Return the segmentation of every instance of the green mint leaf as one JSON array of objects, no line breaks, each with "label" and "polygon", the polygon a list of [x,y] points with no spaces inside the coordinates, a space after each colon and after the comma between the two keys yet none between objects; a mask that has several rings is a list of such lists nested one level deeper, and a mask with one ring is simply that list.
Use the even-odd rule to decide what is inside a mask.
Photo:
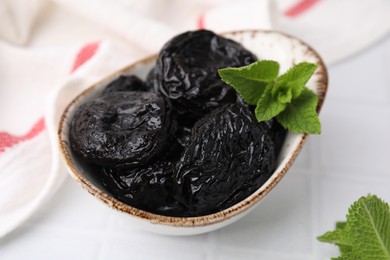
[{"label": "green mint leaf", "polygon": [[255,111],[255,115],[257,119],[259,122],[269,120],[274,117],[278,115],[280,113],[286,108],[286,104],[279,101],[278,96],[276,96],[272,95],[273,84],[271,83],[267,85],[267,86],[261,97],[258,101],[256,105]]},{"label": "green mint leaf", "polygon": [[223,81],[233,87],[248,104],[252,105],[256,105],[258,101],[262,95],[268,83],[273,81],[277,78],[279,71],[279,65],[276,61],[262,60],[261,61],[257,61],[247,66],[242,67],[238,68],[226,68],[218,70],[219,75]]},{"label": "green mint leaf", "polygon": [[343,254],[340,256],[336,258],[332,258],[332,260],[364,260],[364,259],[360,257],[360,256],[355,253],[351,251],[352,252],[350,252]]},{"label": "green mint leaf", "polygon": [[292,93],[291,93],[293,98],[300,96],[305,86],[305,85],[314,73],[317,68],[316,64],[306,62],[302,62],[297,64],[292,67],[286,72],[284,74],[277,78],[275,85],[275,92],[278,92],[281,87],[285,89],[290,89]]},{"label": "green mint leaf", "polygon": [[351,259],[358,260],[390,260],[390,208],[388,204],[374,195],[369,195],[365,197],[362,197],[352,205],[349,209],[346,222],[337,223],[336,230],[328,232],[317,238],[323,242],[333,243],[340,246],[341,256],[333,259],[340,260],[347,260]]},{"label": "green mint leaf", "polygon": [[350,239],[353,244],[353,249],[366,260],[390,260],[390,209],[388,204],[374,195],[369,195],[366,197],[362,197],[350,207],[347,217],[347,222],[350,227]]},{"label": "green mint leaf", "polygon": [[340,229],[344,229],[346,226],[346,221],[339,221],[337,222],[336,223],[336,228]]},{"label": "green mint leaf", "polygon": [[318,97],[312,91],[305,87],[302,92],[301,95],[294,99],[286,106],[285,110],[276,116],[276,119],[279,123],[290,131],[300,133],[319,134],[321,131],[321,125],[317,114],[316,109],[318,102]]},{"label": "green mint leaf", "polygon": [[275,92],[277,99],[280,103],[286,104],[291,102],[293,93],[292,89],[286,86],[284,87],[280,87],[277,92]]},{"label": "green mint leaf", "polygon": [[329,231],[324,234],[321,236],[317,237],[318,240],[322,242],[332,243],[337,245],[342,253],[347,253],[351,251],[352,251],[352,245],[349,239],[348,235],[348,231],[346,231],[346,223],[344,222],[338,222],[336,225],[336,229],[333,231]]}]

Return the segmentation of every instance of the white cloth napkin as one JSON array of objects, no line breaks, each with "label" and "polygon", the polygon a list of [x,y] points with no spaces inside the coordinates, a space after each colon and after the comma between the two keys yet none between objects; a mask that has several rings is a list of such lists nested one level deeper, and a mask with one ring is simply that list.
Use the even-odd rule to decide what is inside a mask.
[{"label": "white cloth napkin", "polygon": [[157,51],[172,36],[185,30],[201,28],[211,29],[218,32],[240,29],[277,29],[302,38],[318,50],[328,64],[338,61],[364,48],[390,31],[390,9],[388,0],[326,0],[252,1],[217,0],[207,1],[183,0],[162,1],[100,0],[94,1],[58,0],[50,1],[2,0],[0,4],[1,23],[0,28],[0,213],[0,238],[13,230],[36,211],[42,203],[51,198],[67,175],[58,154],[56,139],[58,119],[67,103],[82,90],[98,80],[145,55]]}]

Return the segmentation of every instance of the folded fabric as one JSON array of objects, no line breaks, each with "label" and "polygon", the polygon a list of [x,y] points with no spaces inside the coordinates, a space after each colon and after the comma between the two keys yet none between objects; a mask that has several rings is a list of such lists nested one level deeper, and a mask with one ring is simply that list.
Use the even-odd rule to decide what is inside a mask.
[{"label": "folded fabric", "polygon": [[33,28],[41,13],[45,8],[47,4],[47,1],[41,0],[2,0],[0,3],[0,15],[1,19],[0,34],[0,38],[9,42],[9,43],[21,45],[26,43],[29,39],[30,35],[33,30]]},{"label": "folded fabric", "polygon": [[384,0],[363,0],[359,1],[351,0],[303,0],[286,6],[286,1],[279,0],[277,9],[284,15],[276,15],[274,18],[273,28],[282,31],[300,38],[315,48],[321,55],[327,64],[332,64],[340,61],[366,48],[374,42],[382,38],[390,32],[390,1]]},{"label": "folded fabric", "polygon": [[[119,52],[109,43],[103,42],[85,45],[78,53],[68,49],[68,55],[75,57],[74,63],[70,63],[65,60],[60,60],[69,65],[66,71],[66,79],[51,91],[50,95],[34,95],[29,97],[38,99],[42,104],[42,108],[47,107],[45,117],[40,119],[33,129],[24,137],[12,135],[0,131],[0,238],[11,231],[19,225],[38,209],[40,205],[53,195],[67,175],[59,155],[57,145],[57,126],[61,113],[69,102],[84,89],[104,76],[114,72],[135,60],[125,53]],[[41,81],[30,85],[30,87],[39,89]],[[33,71],[42,69],[50,71],[50,67],[39,67]],[[47,58],[42,54],[41,59]],[[52,66],[54,62],[48,65]]]}]

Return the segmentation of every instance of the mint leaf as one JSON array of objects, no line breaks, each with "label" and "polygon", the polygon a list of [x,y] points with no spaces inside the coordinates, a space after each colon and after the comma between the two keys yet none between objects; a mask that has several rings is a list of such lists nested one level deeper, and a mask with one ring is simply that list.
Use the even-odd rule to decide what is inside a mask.
[{"label": "mint leaf", "polygon": [[275,91],[279,91],[278,88],[283,87],[289,89],[291,89],[292,97],[296,98],[301,94],[307,82],[311,77],[314,73],[317,68],[316,64],[305,62],[301,62],[292,67],[286,72],[284,74],[277,78],[275,85]]},{"label": "mint leaf", "polygon": [[271,83],[267,85],[267,86],[261,97],[258,101],[256,105],[255,112],[256,117],[259,122],[269,120],[274,117],[278,115],[280,113],[286,108],[286,104],[279,101],[278,96],[275,97],[273,94],[272,96],[273,84]]},{"label": "mint leaf", "polygon": [[340,246],[341,256],[333,259],[340,260],[347,260],[351,259],[358,260],[390,260],[390,208],[388,204],[374,195],[369,195],[365,197],[362,197],[352,205],[349,209],[346,222],[336,224],[336,230],[328,232],[317,238],[323,242],[333,243]]},{"label": "mint leaf", "polygon": [[321,131],[321,126],[316,110],[317,105],[318,101],[318,97],[312,91],[305,87],[302,92],[301,95],[291,101],[286,107],[284,111],[279,114],[276,118],[279,123],[290,131],[293,132],[302,133],[319,134]]},{"label": "mint leaf", "polygon": [[262,95],[264,90],[268,83],[274,81],[278,75],[279,71],[279,65],[276,61],[262,60],[253,63],[247,66],[242,67],[238,68],[226,68],[218,70],[219,75],[223,81],[233,87],[248,104],[252,105],[256,105],[258,101]]},{"label": "mint leaf", "polygon": [[337,228],[333,231],[329,231],[324,234],[323,235],[318,237],[318,240],[322,242],[326,242],[330,243],[339,244],[347,246],[351,246],[351,244],[348,237],[344,235],[346,234],[346,233],[344,229]]},{"label": "mint leaf", "polygon": [[350,239],[353,244],[353,249],[367,260],[379,260],[383,259],[390,260],[390,209],[388,204],[374,195],[369,195],[360,199],[351,206],[349,210],[349,215],[347,215],[347,222],[350,227],[350,231],[349,235]]},{"label": "mint leaf", "polygon": [[[273,91],[274,95],[280,103],[286,104],[291,102],[291,101],[293,97],[293,90],[286,85],[278,88],[277,91]],[[274,89],[276,89],[275,86]]]},{"label": "mint leaf", "polygon": [[352,251],[352,245],[350,241],[348,235],[347,237],[348,232],[345,231],[346,226],[346,222],[338,222],[336,225],[336,229],[333,231],[329,231],[324,234],[321,236],[317,237],[318,240],[322,242],[332,243],[337,245],[342,253],[347,253],[351,251]]},{"label": "mint leaf", "polygon": [[[351,252],[352,248],[351,244],[350,244],[348,239],[347,241],[347,238],[342,237],[342,240],[335,244],[338,246],[341,253],[346,253]],[[344,233],[348,233],[345,228],[347,227],[346,222],[336,222],[336,229],[339,229],[339,233],[344,232]]]},{"label": "mint leaf", "polygon": [[346,227],[346,222],[344,221],[338,221],[340,222],[336,222],[336,228],[342,229]]},{"label": "mint leaf", "polygon": [[340,256],[336,258],[332,258],[332,260],[364,260],[364,259],[360,257],[360,256],[355,253],[351,251],[352,252],[350,252],[343,254]]}]

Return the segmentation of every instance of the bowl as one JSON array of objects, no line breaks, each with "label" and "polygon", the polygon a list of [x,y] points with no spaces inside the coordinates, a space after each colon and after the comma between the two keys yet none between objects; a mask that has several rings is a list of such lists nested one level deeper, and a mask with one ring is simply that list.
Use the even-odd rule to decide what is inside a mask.
[{"label": "bowl", "polygon": [[[106,85],[120,75],[128,75],[133,74],[145,79],[149,71],[155,63],[157,55],[153,55],[128,66],[93,85],[81,93],[67,106],[62,115],[59,124],[58,139],[60,152],[70,174],[84,189],[96,198],[110,207],[126,215],[129,222],[137,227],[160,233],[172,235],[190,235],[208,232],[221,228],[234,222],[250,212],[280,181],[294,162],[308,137],[307,134],[288,133],[278,157],[277,166],[271,177],[258,190],[242,201],[222,211],[209,215],[194,217],[173,217],[154,214],[128,205],[114,198],[106,192],[90,173],[90,169],[72,153],[69,142],[69,131],[70,121],[75,111],[81,104],[98,96]],[[226,33],[222,35],[239,42],[255,54],[260,59],[271,59],[280,62],[281,73],[285,71],[294,64],[304,61],[316,63],[318,68],[306,86],[318,95],[319,100],[317,110],[319,111],[323,104],[327,89],[328,78],[326,68],[320,56],[312,48],[302,41],[286,34],[274,31],[250,30],[245,30]]]}]

